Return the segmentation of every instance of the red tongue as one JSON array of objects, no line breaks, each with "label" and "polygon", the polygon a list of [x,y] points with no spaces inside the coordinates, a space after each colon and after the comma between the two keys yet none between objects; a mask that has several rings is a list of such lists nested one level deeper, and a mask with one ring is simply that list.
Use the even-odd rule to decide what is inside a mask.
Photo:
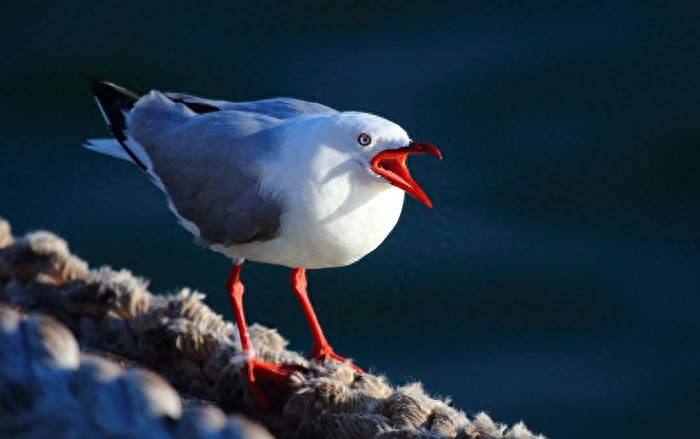
[{"label": "red tongue", "polygon": [[442,158],[441,154],[437,148],[430,144],[417,142],[410,142],[408,146],[392,150],[381,151],[371,160],[370,165],[375,172],[388,180],[393,185],[403,190],[427,206],[432,208],[432,204],[425,193],[410,175],[406,165],[406,159],[409,154],[428,153],[436,156]]}]

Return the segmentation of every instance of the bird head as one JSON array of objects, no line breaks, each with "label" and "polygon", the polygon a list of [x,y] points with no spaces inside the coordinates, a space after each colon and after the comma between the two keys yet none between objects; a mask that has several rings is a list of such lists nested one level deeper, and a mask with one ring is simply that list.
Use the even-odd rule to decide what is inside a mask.
[{"label": "bird head", "polygon": [[442,158],[440,151],[434,146],[428,143],[418,142],[411,140],[405,130],[396,124],[378,116],[366,113],[352,112],[344,112],[334,115],[332,126],[336,140],[335,146],[355,158],[357,163],[371,176],[403,190],[427,206],[432,208],[432,203],[424,192],[411,176],[406,164],[408,155],[426,153]]}]

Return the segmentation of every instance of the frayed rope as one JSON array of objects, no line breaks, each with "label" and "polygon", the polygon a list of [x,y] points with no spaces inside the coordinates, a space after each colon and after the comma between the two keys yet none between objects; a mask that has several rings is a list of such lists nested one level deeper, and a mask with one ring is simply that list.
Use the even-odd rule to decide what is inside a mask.
[{"label": "frayed rope", "polygon": [[[326,438],[353,439],[378,438],[545,439],[532,433],[521,422],[511,427],[493,421],[483,412],[470,419],[462,412],[450,406],[448,402],[431,398],[416,384],[395,388],[389,385],[383,377],[369,374],[357,376],[349,365],[331,361],[310,363],[299,354],[285,349],[287,342],[274,330],[258,325],[250,326],[251,338],[257,354],[263,361],[303,365],[307,370],[294,375],[284,405],[277,411],[262,411],[256,407],[249,392],[242,368],[245,355],[242,351],[235,326],[210,310],[202,301],[203,294],[184,289],[170,296],[155,296],[147,291],[147,283],[126,270],[115,271],[109,268],[90,269],[86,263],[70,253],[66,242],[49,232],[34,232],[16,240],[12,237],[8,223],[0,219],[0,301],[19,310],[50,314],[70,330],[82,349],[111,354],[154,370],[175,388],[186,401],[209,401],[228,413],[240,413],[264,425],[278,438]],[[0,355],[0,361],[7,362],[7,357]],[[110,393],[100,398],[111,399]],[[0,405],[0,421],[4,414]]]}]

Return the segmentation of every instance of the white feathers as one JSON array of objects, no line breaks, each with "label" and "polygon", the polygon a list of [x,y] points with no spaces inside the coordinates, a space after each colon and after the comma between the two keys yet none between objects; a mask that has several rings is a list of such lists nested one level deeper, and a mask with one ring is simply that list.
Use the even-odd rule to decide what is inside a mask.
[{"label": "white feathers", "polygon": [[130,161],[132,160],[116,139],[89,139],[83,146],[88,149],[100,153],[124,160]]},{"label": "white feathers", "polygon": [[101,114],[108,125],[111,125],[111,123],[98,98],[95,95],[95,98],[94,98],[96,102]]},{"label": "white feathers", "polygon": [[[88,149],[102,154],[128,161],[133,162],[132,158],[128,154],[123,146],[116,139],[89,139],[83,146]],[[144,149],[140,144],[129,137],[123,142],[135,156],[143,163],[146,168],[146,173],[151,177],[153,181],[159,188],[165,192],[165,188],[157,174],[153,170],[152,162]]]}]

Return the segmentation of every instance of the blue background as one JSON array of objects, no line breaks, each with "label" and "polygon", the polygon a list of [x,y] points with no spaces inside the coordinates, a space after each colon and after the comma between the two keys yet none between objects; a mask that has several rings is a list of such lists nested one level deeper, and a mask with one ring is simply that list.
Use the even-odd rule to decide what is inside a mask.
[{"label": "blue background", "polygon": [[[436,205],[432,210],[408,198],[399,225],[379,249],[352,267],[310,272],[310,290],[326,332],[339,353],[354,358],[360,367],[385,374],[395,385],[419,379],[433,395],[452,396],[455,405],[470,414],[485,409],[495,420],[511,423],[523,419],[530,428],[554,438],[696,437],[700,372],[700,7],[680,2],[592,1],[506,2],[202,2],[203,7],[181,2],[152,1],[108,6],[106,2],[25,2],[0,8],[0,134],[0,214],[10,220],[17,235],[42,227],[59,233],[93,266],[127,267],[151,280],[152,291],[165,292],[187,285],[208,294],[207,303],[230,319],[232,314],[222,285],[230,265],[224,256],[198,248],[169,212],[162,194],[132,165],[81,149],[83,139],[108,136],[81,72],[91,73],[139,90],[159,89],[241,100],[287,95],[318,101],[339,109],[368,110],[400,123],[415,139],[435,143],[445,155],[442,162],[429,157],[411,158],[412,173]],[[294,349],[306,351],[311,345],[303,316],[289,289],[287,269],[247,262],[244,271],[248,319],[279,328]]]}]

